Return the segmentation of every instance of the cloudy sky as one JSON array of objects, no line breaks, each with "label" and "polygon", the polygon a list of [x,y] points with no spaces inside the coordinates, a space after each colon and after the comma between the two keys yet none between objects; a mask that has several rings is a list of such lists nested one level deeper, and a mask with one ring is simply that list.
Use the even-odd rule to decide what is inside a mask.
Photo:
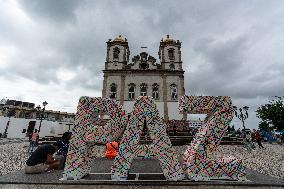
[{"label": "cloudy sky", "polygon": [[[185,71],[185,86],[187,94],[202,95],[228,95],[232,97],[234,104],[240,107],[246,105],[250,107],[249,117],[246,122],[248,127],[256,128],[259,121],[254,114],[257,107],[265,103],[275,95],[284,96],[284,1],[280,0],[269,1],[265,0],[231,0],[169,1],[128,1],[42,0],[2,0],[0,4],[0,98],[16,99],[40,104],[45,100],[49,103],[46,109],[75,112],[77,103],[80,96],[101,96],[102,84],[102,75],[106,54],[106,42],[110,38],[114,38],[120,34],[127,37],[131,52],[130,59],[141,51],[141,46],[148,46],[147,52],[158,59],[158,53],[159,41],[168,34],[182,42],[182,53],[183,67]],[[234,124],[238,127],[242,125],[238,120],[234,118]]]}]

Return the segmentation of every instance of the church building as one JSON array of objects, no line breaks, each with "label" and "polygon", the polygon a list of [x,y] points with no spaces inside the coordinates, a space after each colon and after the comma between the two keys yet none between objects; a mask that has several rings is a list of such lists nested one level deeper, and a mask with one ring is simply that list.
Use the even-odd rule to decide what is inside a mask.
[{"label": "church building", "polygon": [[131,112],[136,98],[139,96],[150,96],[155,99],[160,115],[165,121],[175,119],[177,120],[186,119],[186,115],[179,114],[178,109],[178,99],[185,94],[184,83],[184,71],[182,66],[181,53],[181,41],[172,39],[169,35],[161,40],[158,51],[159,59],[158,61],[152,56],[145,52],[139,54],[131,57],[127,39],[121,36],[114,39],[110,39],[107,43],[107,51],[104,74],[102,97],[109,97],[117,100],[122,104],[127,112]]}]

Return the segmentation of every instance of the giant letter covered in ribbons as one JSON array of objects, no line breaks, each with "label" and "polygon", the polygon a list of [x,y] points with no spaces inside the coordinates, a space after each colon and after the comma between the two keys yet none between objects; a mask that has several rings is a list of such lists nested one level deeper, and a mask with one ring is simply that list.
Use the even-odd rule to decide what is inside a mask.
[{"label": "giant letter covered in ribbons", "polygon": [[[133,158],[146,152],[159,159],[161,167],[163,171],[164,175],[167,180],[180,180],[184,178],[182,169],[179,163],[177,155],[175,151],[172,147],[170,140],[166,132],[166,126],[163,121],[160,117],[155,103],[152,97],[142,96],[137,99],[136,101],[125,131],[122,138],[119,148],[119,152],[116,157],[113,164],[111,171],[113,180],[126,180]],[[149,145],[139,145],[140,138],[143,130],[144,123],[146,123],[146,126],[149,132],[150,137],[153,143]]]},{"label": "giant letter covered in ribbons", "polygon": [[199,180],[222,179],[241,180],[245,180],[245,169],[242,164],[241,160],[236,159],[232,157],[215,160],[208,159],[208,153],[209,153],[216,149],[225,133],[233,117],[234,110],[232,108],[232,103],[230,97],[224,96],[183,96],[179,101],[179,109],[180,113],[203,114],[207,114],[203,125],[199,129],[190,145],[184,154],[184,165],[189,179]]},{"label": "giant letter covered in ribbons", "polygon": [[[77,111],[75,119],[75,124],[67,155],[64,173],[64,178],[67,179],[67,177],[72,178],[75,180],[79,179],[88,174],[90,170],[90,164],[92,160],[91,153],[91,144],[99,143],[104,144],[108,142],[112,141],[118,138],[122,134],[125,127],[127,123],[127,116],[121,105],[114,100],[107,98],[101,98],[81,97],[78,104]],[[99,114],[103,114],[101,113],[106,113],[110,119],[104,126],[99,126]]]}]

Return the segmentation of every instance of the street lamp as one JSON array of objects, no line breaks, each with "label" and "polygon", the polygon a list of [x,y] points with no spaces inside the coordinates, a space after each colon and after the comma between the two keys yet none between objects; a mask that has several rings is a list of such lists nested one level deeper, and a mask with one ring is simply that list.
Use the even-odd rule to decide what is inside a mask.
[{"label": "street lamp", "polygon": [[10,110],[9,107],[4,107],[3,110],[8,113],[5,114],[9,117],[9,118],[7,123],[5,129],[3,136],[3,138],[7,138],[7,133],[10,122],[10,118],[13,116],[15,116],[15,111],[14,110]]},{"label": "street lamp", "polygon": [[45,106],[48,104],[45,100],[42,104],[43,104],[43,106],[42,110],[39,104],[36,108],[36,109],[39,113],[40,121],[39,129],[38,130],[38,134],[40,132],[42,121],[44,117],[44,114],[43,114],[45,110]]},{"label": "street lamp", "polygon": [[240,112],[239,115],[237,111],[238,109],[236,106],[233,106],[233,107],[235,111],[235,116],[242,121],[244,132],[244,137],[246,136],[246,132],[244,122],[244,120],[248,118],[248,112],[247,112],[249,108],[248,106],[244,106],[243,108],[239,108],[239,112]]}]

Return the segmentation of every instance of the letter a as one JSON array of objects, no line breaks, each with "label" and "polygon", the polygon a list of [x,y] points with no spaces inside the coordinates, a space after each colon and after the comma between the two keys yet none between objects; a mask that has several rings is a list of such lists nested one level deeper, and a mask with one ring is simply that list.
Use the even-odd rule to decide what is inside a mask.
[{"label": "letter a", "polygon": [[[158,158],[164,175],[167,180],[174,180],[172,181],[181,180],[184,178],[183,172],[179,163],[176,152],[172,147],[170,140],[166,133],[166,125],[162,121],[153,99],[150,97],[142,96],[144,97],[139,97],[136,101],[125,131],[122,138],[121,142],[119,146],[119,151],[115,159],[111,169],[112,176],[112,180],[126,180],[131,165],[134,158],[140,155],[146,154],[148,156],[152,155]],[[139,145],[140,138],[142,133],[145,119],[149,133],[150,137],[153,143],[149,145]]]}]

